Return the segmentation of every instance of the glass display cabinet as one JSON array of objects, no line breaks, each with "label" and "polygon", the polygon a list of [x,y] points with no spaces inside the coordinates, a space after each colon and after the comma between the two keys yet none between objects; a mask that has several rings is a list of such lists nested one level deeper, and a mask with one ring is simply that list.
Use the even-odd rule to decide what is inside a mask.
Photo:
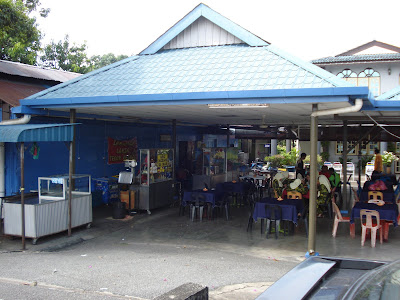
[{"label": "glass display cabinet", "polygon": [[174,154],[172,149],[140,149],[140,166],[139,181],[140,185],[136,188],[139,189],[139,209],[147,210],[150,215],[150,209],[166,206],[173,203],[173,176]]},{"label": "glass display cabinet", "polygon": [[163,181],[172,180],[173,154],[173,149],[140,149],[140,185],[149,185],[154,183]]},{"label": "glass display cabinet", "polygon": [[239,150],[236,148],[215,147],[213,148],[203,148],[202,153],[198,153],[197,155],[195,164],[197,168],[201,165],[201,169],[198,169],[193,176],[193,189],[202,189],[205,187],[214,188],[217,183],[234,180],[238,177],[239,171],[238,173],[239,163],[238,156]]},{"label": "glass display cabinet", "polygon": [[[69,190],[72,189],[71,193],[72,197],[71,202],[71,226],[72,228],[86,224],[89,228],[92,221],[91,175],[85,175],[73,174],[71,184],[69,181],[69,175],[56,175],[38,178],[38,195],[27,197],[24,202],[25,220],[25,236],[32,239],[34,245],[38,238],[67,230],[69,222]],[[4,223],[4,233],[8,235],[17,236],[21,236],[21,201],[19,197],[18,199],[7,200],[3,203]]]}]

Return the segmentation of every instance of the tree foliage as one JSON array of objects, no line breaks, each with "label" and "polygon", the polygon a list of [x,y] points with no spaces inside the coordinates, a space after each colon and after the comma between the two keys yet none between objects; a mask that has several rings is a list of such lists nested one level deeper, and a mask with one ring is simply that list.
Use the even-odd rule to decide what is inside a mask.
[{"label": "tree foliage", "polygon": [[91,70],[90,66],[90,62],[88,58],[86,53],[87,47],[85,43],[81,45],[71,44],[69,41],[69,37],[67,34],[62,42],[61,39],[57,44],[53,41],[49,44],[45,46],[43,50],[44,54],[40,56],[41,64],[44,67],[61,70],[75,72],[84,74]]},{"label": "tree foliage", "polygon": [[91,67],[92,70],[98,69],[103,67],[121,60],[126,58],[129,56],[125,55],[122,55],[116,56],[112,53],[108,53],[101,56],[99,55],[92,56],[90,59]]},{"label": "tree foliage", "polygon": [[101,56],[97,55],[93,56],[89,59],[86,52],[87,48],[86,44],[79,45],[70,43],[68,34],[67,34],[62,42],[61,39],[58,43],[52,42],[44,47],[43,51],[43,55],[40,56],[41,62],[41,66],[49,68],[79,73],[83,74],[116,62],[126,58],[129,56],[123,55],[115,56],[114,54],[110,53]]},{"label": "tree foliage", "polygon": [[40,49],[41,34],[37,27],[36,19],[28,16],[29,12],[35,10],[40,3],[36,0],[14,0],[0,0],[0,59],[5,60],[19,62],[34,65],[36,64],[37,53]]}]

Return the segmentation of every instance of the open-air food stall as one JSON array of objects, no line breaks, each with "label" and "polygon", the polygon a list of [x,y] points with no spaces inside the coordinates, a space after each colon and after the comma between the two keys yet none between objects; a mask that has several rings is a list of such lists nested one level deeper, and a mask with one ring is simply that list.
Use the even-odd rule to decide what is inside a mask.
[{"label": "open-air food stall", "polygon": [[[74,223],[72,210],[76,208],[76,217],[80,212],[73,202],[77,203],[78,198],[86,198],[92,196],[80,194],[82,197],[75,198],[73,192],[82,193],[74,188],[80,186],[78,178],[73,179],[74,151],[74,126],[78,124],[73,123],[67,124],[21,124],[20,122],[29,121],[30,117],[17,120],[3,121],[0,125],[0,143],[18,143],[20,155],[20,170],[21,175],[20,188],[20,194],[16,195],[13,200],[14,204],[7,205],[5,202],[3,213],[4,217],[4,223],[7,223],[5,231],[13,235],[21,236],[22,242],[22,249],[25,250],[25,232],[29,232],[29,235],[33,237],[35,243],[39,236],[46,235],[46,232],[57,232],[56,228],[65,228],[63,218],[67,220],[68,235],[71,235],[71,229]],[[45,197],[54,197],[50,193],[52,184],[52,179],[43,181],[48,183],[48,194],[43,190],[41,180],[39,180],[39,193],[43,193],[41,199],[34,197],[27,199],[27,203],[25,203],[25,182],[24,167],[25,161],[24,157],[25,153],[25,142],[69,142],[69,165],[68,184],[65,176],[53,180],[61,183],[63,199],[50,199]],[[45,225],[46,218],[40,218],[42,222],[37,221],[38,213],[42,206],[47,209],[53,208],[60,214],[54,219],[52,214],[46,214],[51,217],[46,221],[54,221],[58,224],[53,226]],[[42,231],[34,227],[40,224],[47,228]],[[91,222],[91,205],[87,208],[90,212],[87,213],[90,219],[87,223]],[[74,113],[71,111],[71,122],[74,118]],[[90,193],[90,176],[88,184]],[[31,210],[26,217],[25,212]],[[20,225],[17,225],[18,220],[20,220]],[[54,202],[48,204],[45,201]],[[19,207],[19,213],[15,212]],[[73,188],[66,188],[70,185]]]},{"label": "open-air food stall", "polygon": [[[90,227],[92,220],[92,210],[91,179],[90,175],[80,175],[76,174],[72,175],[72,185],[69,181],[69,174],[38,178],[38,191],[37,196],[29,197],[25,198],[25,236],[32,239],[34,245],[38,238],[52,234],[64,231],[68,229],[68,208],[69,190],[72,186],[72,228],[86,224]],[[4,209],[4,235],[21,236],[21,200],[7,200],[3,203]]]}]

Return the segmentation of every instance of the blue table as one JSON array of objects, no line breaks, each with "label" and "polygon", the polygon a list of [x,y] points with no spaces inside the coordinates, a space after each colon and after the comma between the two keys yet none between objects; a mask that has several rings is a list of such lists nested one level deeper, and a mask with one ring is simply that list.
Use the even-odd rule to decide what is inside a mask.
[{"label": "blue table", "polygon": [[249,185],[245,182],[224,182],[222,183],[218,183],[216,186],[216,190],[218,191],[231,192],[243,195],[245,194],[249,187]]},{"label": "blue table", "polygon": [[353,224],[355,218],[360,218],[360,210],[363,209],[375,210],[379,212],[380,218],[382,220],[393,222],[393,226],[397,226],[398,208],[397,204],[386,204],[382,206],[379,206],[375,204],[362,202],[356,202],[351,212],[350,223]]},{"label": "blue table", "polygon": [[187,202],[191,202],[193,201],[192,197],[192,193],[195,192],[201,193],[205,196],[205,200],[204,201],[212,204],[212,207],[215,207],[217,201],[221,199],[220,196],[217,191],[213,190],[204,191],[202,190],[195,190],[193,191],[185,191],[183,197],[182,201],[182,205],[185,206],[187,205]]},{"label": "blue table", "polygon": [[263,198],[261,202],[256,202],[255,205],[253,214],[253,218],[256,222],[259,218],[263,219],[267,217],[265,209],[266,204],[274,204],[279,205],[282,209],[282,220],[286,220],[291,221],[297,226],[298,213],[301,213],[303,209],[303,203],[301,199],[285,199],[281,201],[276,200],[276,198]]}]

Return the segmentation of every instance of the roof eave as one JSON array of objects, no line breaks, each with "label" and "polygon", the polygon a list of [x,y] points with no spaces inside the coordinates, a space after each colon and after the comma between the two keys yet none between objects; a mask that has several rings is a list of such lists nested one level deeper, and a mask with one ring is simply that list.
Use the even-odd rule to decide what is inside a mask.
[{"label": "roof eave", "polygon": [[122,95],[87,97],[64,98],[44,99],[27,99],[21,100],[21,105],[33,108],[64,108],[96,106],[115,106],[138,105],[168,105],[191,104],[201,104],[235,102],[242,102],[267,103],[271,101],[278,103],[302,102],[307,103],[311,102],[316,103],[326,101],[332,101],[332,97],[337,101],[347,101],[359,98],[367,100],[371,99],[368,88],[366,87],[331,87],[329,88],[313,88],[291,89],[267,90],[227,91],[202,92],[180,93],[153,94],[133,95]]}]

